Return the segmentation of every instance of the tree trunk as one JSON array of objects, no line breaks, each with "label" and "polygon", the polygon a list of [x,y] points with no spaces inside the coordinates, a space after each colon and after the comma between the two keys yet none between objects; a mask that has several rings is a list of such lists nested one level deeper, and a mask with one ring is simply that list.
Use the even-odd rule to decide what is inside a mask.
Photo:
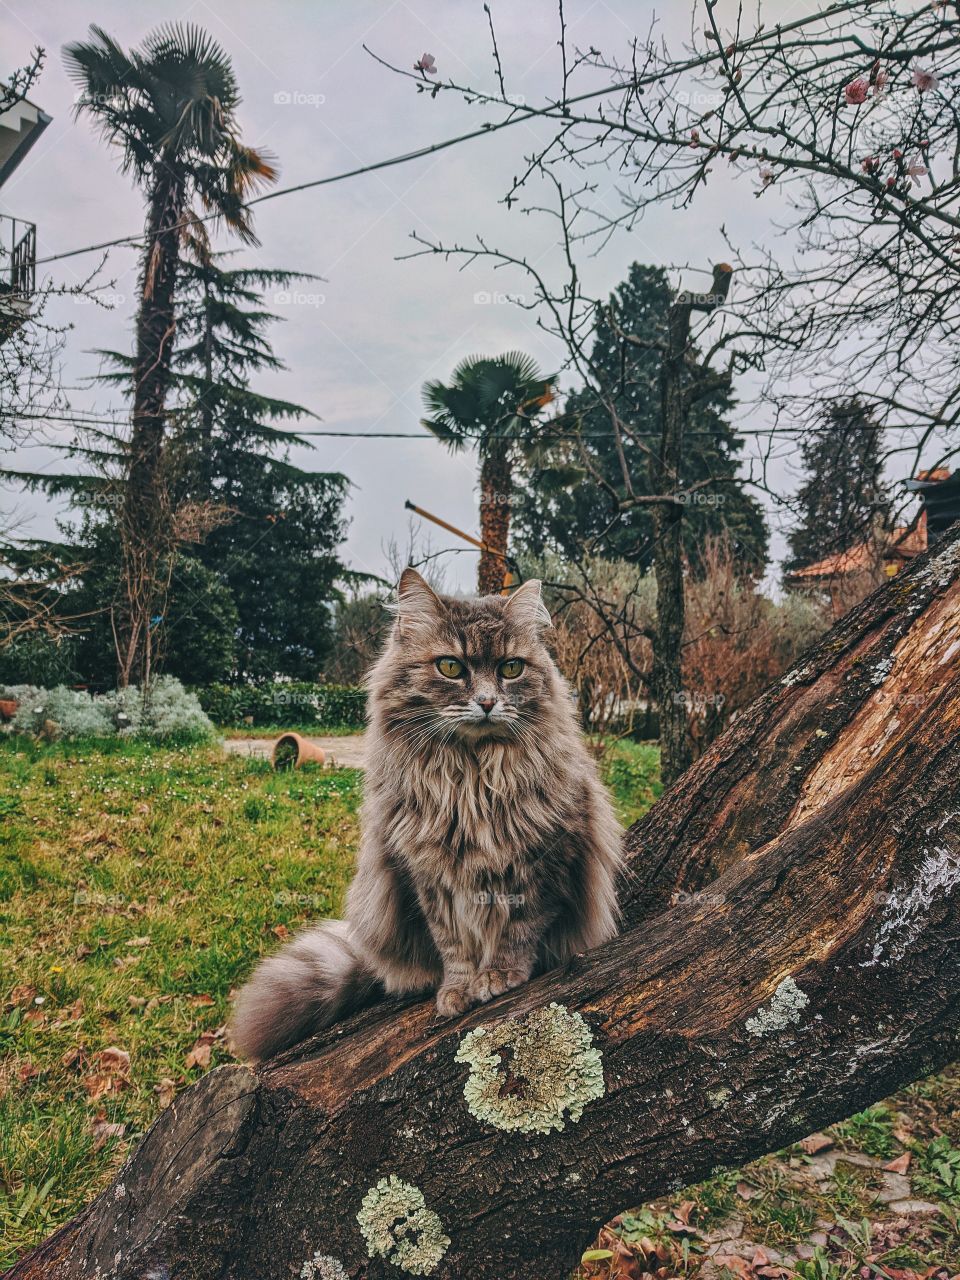
[{"label": "tree trunk", "polygon": [[124,687],[137,677],[144,681],[150,677],[153,615],[162,594],[158,567],[163,556],[171,550],[169,508],[164,472],[165,414],[175,333],[175,294],[180,231],[185,198],[182,178],[175,169],[159,164],[159,177],[152,194],[140,283],[141,297],[137,319],[132,428],[121,518],[122,567],[120,623],[118,645],[118,683]]},{"label": "tree trunk", "polygon": [[430,1003],[381,1005],[253,1070],[222,1067],[176,1097],[106,1193],[9,1273],[13,1280],[77,1280],[339,1278],[375,1280],[412,1273],[475,1280],[563,1280],[599,1224],[626,1208],[797,1140],[957,1057],[960,1034],[960,526],[857,609],[737,720],[626,839],[631,863],[624,887],[625,927],[619,938],[455,1022],[436,1023]]},{"label": "tree trunk", "polygon": [[651,483],[653,493],[678,496],[678,501],[658,503],[653,509],[654,545],[654,568],[656,583],[656,621],[650,687],[659,715],[662,779],[668,786],[689,766],[692,756],[682,671],[682,640],[684,627],[683,534],[683,506],[679,503],[685,412],[684,373],[692,307],[683,294],[669,307],[667,340],[660,371],[662,431],[659,451],[651,457]]},{"label": "tree trunk", "polygon": [[481,595],[500,593],[507,569],[506,559],[511,509],[512,471],[509,453],[509,442],[493,440],[486,444],[482,457],[480,477],[480,518],[481,540],[487,548],[481,551],[478,569],[478,590]]}]

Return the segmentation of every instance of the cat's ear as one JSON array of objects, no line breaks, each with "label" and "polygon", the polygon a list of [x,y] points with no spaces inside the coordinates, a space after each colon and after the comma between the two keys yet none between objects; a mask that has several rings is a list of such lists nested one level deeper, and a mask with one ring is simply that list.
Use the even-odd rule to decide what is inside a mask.
[{"label": "cat's ear", "polygon": [[444,612],[442,601],[420,574],[408,566],[401,575],[398,587],[397,614],[400,632],[405,635],[419,626],[431,626],[441,618]]},{"label": "cat's ear", "polygon": [[537,580],[529,580],[516,589],[507,600],[505,611],[512,621],[536,627],[550,626],[552,621],[541,595],[541,582]]}]

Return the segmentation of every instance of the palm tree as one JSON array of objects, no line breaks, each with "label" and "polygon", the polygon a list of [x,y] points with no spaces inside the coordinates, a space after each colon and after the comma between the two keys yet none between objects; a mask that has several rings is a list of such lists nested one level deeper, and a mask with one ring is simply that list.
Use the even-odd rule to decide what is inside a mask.
[{"label": "palm tree", "polygon": [[245,200],[258,185],[276,180],[276,169],[267,156],[239,142],[236,112],[241,97],[228,55],[204,31],[193,25],[166,24],[147,36],[140,47],[127,53],[102,29],[93,25],[90,40],[67,45],[63,53],[68,72],[81,89],[75,112],[93,117],[105,139],[121,148],[120,164],[146,192],[147,215],[140,275],[134,363],[134,395],[121,520],[123,567],[117,646],[120,683],[126,685],[137,672],[144,681],[150,676],[152,618],[164,595],[158,567],[169,560],[173,547],[172,520],[165,494],[165,407],[170,384],[180,248],[188,239],[194,248],[207,242],[205,219],[221,220],[246,243],[256,243]]},{"label": "palm tree", "polygon": [[480,456],[480,526],[483,545],[478,568],[478,588],[481,594],[500,592],[504,581],[510,521],[514,465],[520,458],[528,462],[534,456],[540,435],[534,422],[539,412],[554,399],[553,385],[556,375],[544,376],[533,359],[517,350],[496,358],[470,356],[455,367],[449,386],[439,381],[427,381],[422,392],[428,416],[421,423],[454,452],[474,443]]}]

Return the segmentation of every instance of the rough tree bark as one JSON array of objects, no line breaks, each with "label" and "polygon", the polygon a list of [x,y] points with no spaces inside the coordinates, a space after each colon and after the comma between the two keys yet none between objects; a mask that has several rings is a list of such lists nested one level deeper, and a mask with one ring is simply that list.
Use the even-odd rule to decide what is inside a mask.
[{"label": "rough tree bark", "polygon": [[512,472],[509,441],[488,440],[483,451],[480,475],[480,520],[481,540],[487,550],[481,550],[478,566],[478,594],[483,595],[500,593],[507,569],[506,555],[508,545],[511,510]]},{"label": "rough tree bark", "polygon": [[715,266],[710,291],[699,294],[680,292],[668,309],[666,342],[663,348],[660,367],[661,435],[659,447],[650,457],[651,492],[671,496],[671,501],[658,502],[653,508],[654,572],[656,583],[656,619],[650,687],[658,711],[662,778],[671,785],[687,768],[693,758],[682,669],[682,646],[685,616],[682,489],[684,464],[684,432],[691,402],[704,393],[691,383],[690,342],[691,319],[694,312],[710,313],[721,306],[729,291],[733,268],[722,262]]},{"label": "rough tree bark", "polygon": [[957,1056],[960,1035],[960,527],[843,621],[790,673],[762,696],[628,835],[632,866],[624,892],[627,924],[619,939],[455,1022],[437,1024],[429,1004],[378,1006],[259,1068],[222,1067],[179,1096],[161,1116],[110,1189],[10,1273],[19,1280],[329,1277],[377,1278],[419,1274],[487,1280],[562,1280],[597,1226],[617,1211],[797,1139]]}]

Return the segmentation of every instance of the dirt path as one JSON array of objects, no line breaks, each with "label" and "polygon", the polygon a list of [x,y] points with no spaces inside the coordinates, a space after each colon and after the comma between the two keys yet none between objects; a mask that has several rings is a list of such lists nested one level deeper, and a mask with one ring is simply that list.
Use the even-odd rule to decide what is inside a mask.
[{"label": "dirt path", "polygon": [[[363,754],[364,746],[364,733],[341,736],[310,736],[307,740],[323,749],[327,756],[327,762],[341,767],[362,768],[364,764]],[[264,758],[269,758],[279,733],[273,736],[260,738],[255,737],[229,738],[224,740],[224,749],[228,753]]]}]

